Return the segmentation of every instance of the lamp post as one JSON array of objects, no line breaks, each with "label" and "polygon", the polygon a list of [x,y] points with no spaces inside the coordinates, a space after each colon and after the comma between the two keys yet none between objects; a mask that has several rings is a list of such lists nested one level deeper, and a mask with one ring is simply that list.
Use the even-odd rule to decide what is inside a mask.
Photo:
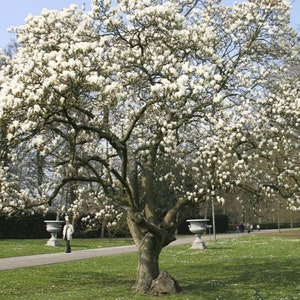
[{"label": "lamp post", "polygon": [[213,233],[214,241],[216,241],[216,236],[215,221],[215,216],[214,201],[214,197],[212,197],[212,221]]}]

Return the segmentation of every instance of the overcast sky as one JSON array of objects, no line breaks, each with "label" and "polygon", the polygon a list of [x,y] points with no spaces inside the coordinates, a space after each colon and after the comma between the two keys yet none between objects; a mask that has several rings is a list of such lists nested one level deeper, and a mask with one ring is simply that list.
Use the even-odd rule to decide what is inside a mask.
[{"label": "overcast sky", "polygon": [[[87,3],[87,9],[89,7],[90,0],[0,0],[0,48],[5,48],[11,40],[15,38],[14,34],[6,32],[8,27],[13,26],[24,25],[24,20],[30,12],[31,13],[38,16],[43,8],[54,9],[61,9],[67,7],[71,4],[76,4],[81,7],[85,3]],[[300,0],[289,0],[292,2],[291,19],[291,23],[294,28],[298,30],[300,29]],[[228,3],[233,2],[233,0],[223,0]]]}]

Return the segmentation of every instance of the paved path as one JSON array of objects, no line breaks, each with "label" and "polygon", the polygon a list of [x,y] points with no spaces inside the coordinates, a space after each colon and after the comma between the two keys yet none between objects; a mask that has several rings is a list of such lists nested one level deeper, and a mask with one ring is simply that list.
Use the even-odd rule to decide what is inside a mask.
[{"label": "paved path", "polygon": [[53,264],[85,259],[104,256],[108,256],[121,254],[128,253],[136,251],[136,246],[122,246],[118,247],[114,247],[95,249],[74,251],[70,253],[60,252],[59,253],[43,254],[36,255],[5,258],[0,259],[0,271],[21,268],[37,266]]},{"label": "paved path", "polygon": [[[134,252],[138,251],[135,245],[129,246],[119,246],[113,247],[74,251],[71,253],[59,252],[61,253],[44,254],[36,255],[5,258],[0,259],[0,271],[22,268],[29,267],[62,263],[66,262],[98,257],[109,256]],[[169,245],[170,246],[192,243],[195,237],[191,235],[192,236],[186,237],[180,237]],[[235,233],[233,234],[223,234],[217,235],[217,239],[224,238],[229,238],[242,236],[244,235]],[[205,235],[202,240],[206,241],[213,240],[212,236]]]}]

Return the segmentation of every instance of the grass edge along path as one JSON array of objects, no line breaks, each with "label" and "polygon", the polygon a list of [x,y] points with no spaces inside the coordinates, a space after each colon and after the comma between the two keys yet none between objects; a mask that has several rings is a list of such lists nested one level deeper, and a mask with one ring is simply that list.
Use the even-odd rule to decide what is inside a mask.
[{"label": "grass edge along path", "polygon": [[[29,255],[46,254],[64,252],[65,248],[65,242],[61,239],[61,245],[56,247],[48,246],[46,245],[47,239],[0,239],[0,259],[3,258],[23,256]],[[74,238],[71,243],[73,251],[82,250],[86,250],[103,248],[120,246],[133,245],[133,240],[130,238],[119,238],[109,239],[105,238],[85,239],[80,239]]]},{"label": "grass edge along path", "polygon": [[[245,235],[241,237],[207,242],[208,249],[204,251],[190,250],[190,244],[164,248],[160,259],[161,271],[167,270],[172,276],[176,278],[183,289],[183,293],[176,295],[163,296],[162,299],[189,300],[254,299],[278,300],[283,299],[300,299],[300,267],[299,252],[294,250],[300,246],[299,232],[294,231],[292,235]],[[0,299],[87,299],[115,300],[140,299],[158,299],[148,295],[135,295],[131,289],[135,280],[137,257],[137,253],[131,253],[117,256],[96,258],[54,265],[0,272]]]}]

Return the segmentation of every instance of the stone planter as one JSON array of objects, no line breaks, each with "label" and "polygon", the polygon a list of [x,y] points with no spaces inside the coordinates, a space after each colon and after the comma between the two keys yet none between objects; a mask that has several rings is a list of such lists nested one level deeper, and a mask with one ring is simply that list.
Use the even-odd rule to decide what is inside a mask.
[{"label": "stone planter", "polygon": [[58,246],[60,245],[60,241],[57,238],[57,234],[60,230],[61,231],[64,221],[52,220],[46,220],[44,221],[46,224],[46,230],[51,234],[51,238],[47,241],[46,245],[51,246]]},{"label": "stone planter", "polygon": [[189,230],[193,233],[194,233],[196,238],[195,239],[192,244],[192,249],[206,249],[206,246],[204,242],[201,238],[202,234],[206,231],[206,226],[209,219],[190,219],[186,221],[189,222]]}]

